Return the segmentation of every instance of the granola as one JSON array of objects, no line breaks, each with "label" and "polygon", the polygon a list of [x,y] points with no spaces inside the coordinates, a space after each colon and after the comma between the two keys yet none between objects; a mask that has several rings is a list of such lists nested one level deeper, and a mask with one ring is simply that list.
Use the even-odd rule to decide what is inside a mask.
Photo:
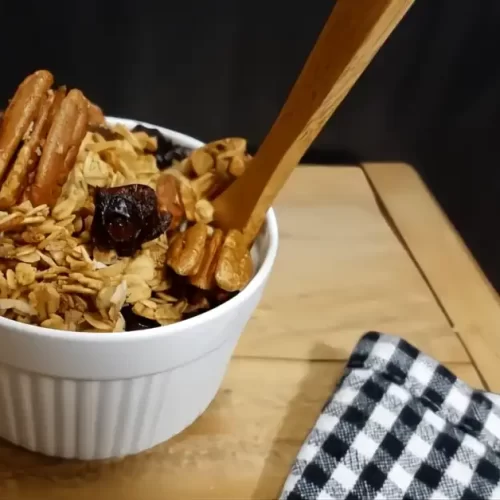
[{"label": "granola", "polygon": [[[171,324],[217,306],[245,287],[253,273],[251,258],[242,234],[235,230],[224,233],[213,225],[213,199],[246,170],[250,159],[244,138],[229,138],[216,141],[192,151],[170,143],[155,130],[140,125],[131,130],[120,124],[106,125],[101,109],[89,101],[79,90],[62,87],[52,90],[53,76],[43,69],[27,77],[17,90],[6,111],[0,128],[0,315],[18,321],[62,330],[107,333]],[[102,198],[107,196],[107,206],[104,214]]]}]

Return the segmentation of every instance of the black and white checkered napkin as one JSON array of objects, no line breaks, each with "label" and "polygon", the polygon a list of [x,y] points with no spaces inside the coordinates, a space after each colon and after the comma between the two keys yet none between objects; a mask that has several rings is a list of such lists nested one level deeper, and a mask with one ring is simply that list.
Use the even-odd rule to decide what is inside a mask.
[{"label": "black and white checkered napkin", "polygon": [[280,500],[355,499],[426,499],[443,500],[500,498],[500,396],[472,389],[443,366],[400,338],[376,333],[368,333],[360,341],[351,355],[342,378],[300,451],[284,487]]}]

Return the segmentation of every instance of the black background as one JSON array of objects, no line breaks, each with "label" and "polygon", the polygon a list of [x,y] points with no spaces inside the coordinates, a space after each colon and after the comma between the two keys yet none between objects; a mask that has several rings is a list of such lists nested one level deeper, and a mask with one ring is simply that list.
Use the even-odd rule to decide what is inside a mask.
[{"label": "black background", "polygon": [[[77,86],[103,107],[107,114],[141,119],[175,129],[205,141],[230,135],[246,136],[254,149],[260,142],[275,118],[333,4],[328,1],[291,2],[286,0],[149,2],[140,0],[67,2],[11,2],[0,0],[0,44],[1,50],[0,98],[5,103],[25,74],[42,67],[54,72],[58,83]],[[392,160],[409,162],[417,168],[497,288],[500,284],[498,223],[500,175],[500,2],[496,0],[418,0],[366,71],[313,146],[304,161],[332,163],[350,160]]]}]

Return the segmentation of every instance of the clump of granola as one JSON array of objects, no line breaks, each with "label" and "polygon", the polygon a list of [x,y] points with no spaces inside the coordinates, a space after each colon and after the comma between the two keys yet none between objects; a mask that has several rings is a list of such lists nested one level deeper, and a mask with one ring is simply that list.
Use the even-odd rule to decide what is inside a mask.
[{"label": "clump of granola", "polygon": [[[234,230],[225,233],[211,225],[214,212],[211,201],[245,170],[249,160],[244,139],[230,138],[214,142],[190,152],[179,149],[169,156],[170,166],[160,169],[157,163],[158,138],[140,128],[132,131],[121,125],[101,125],[89,126],[76,155],[75,161],[52,206],[45,204],[34,206],[30,199],[22,196],[17,203],[0,212],[0,315],[21,322],[70,331],[113,332],[170,324],[212,308],[231,297],[247,284],[252,274],[252,262],[242,234]],[[104,224],[96,192],[128,193],[134,189],[154,198],[154,205],[149,204],[148,220],[164,224],[159,231],[133,231],[120,218],[123,214],[121,199],[115,200],[114,211]],[[128,234],[143,234],[141,241],[135,240],[130,252],[122,252],[123,248],[108,243],[118,239],[126,247]],[[96,234],[97,228],[108,231],[106,224],[113,226],[111,240]]]}]

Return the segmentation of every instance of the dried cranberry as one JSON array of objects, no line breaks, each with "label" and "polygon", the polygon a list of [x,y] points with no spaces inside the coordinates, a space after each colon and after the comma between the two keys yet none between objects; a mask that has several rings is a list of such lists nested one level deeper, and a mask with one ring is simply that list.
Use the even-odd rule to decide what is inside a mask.
[{"label": "dried cranberry", "polygon": [[101,249],[113,249],[121,256],[131,256],[140,248],[143,243],[156,238],[167,230],[171,217],[168,212],[158,212],[156,194],[154,190],[148,186],[140,184],[134,184],[110,188],[96,188],[94,195],[95,212],[91,229],[92,242]]},{"label": "dried cranberry", "polygon": [[160,324],[154,320],[140,316],[134,313],[131,305],[126,305],[121,309],[121,313],[125,321],[126,327],[126,331],[130,331],[141,330],[158,327]]},{"label": "dried cranberry", "polygon": [[188,148],[175,144],[171,141],[165,138],[163,134],[159,130],[138,124],[132,130],[132,132],[144,132],[148,135],[157,139],[157,151],[149,151],[155,154],[158,168],[161,170],[166,169],[172,166],[174,160],[180,161],[189,156],[192,150]]}]

